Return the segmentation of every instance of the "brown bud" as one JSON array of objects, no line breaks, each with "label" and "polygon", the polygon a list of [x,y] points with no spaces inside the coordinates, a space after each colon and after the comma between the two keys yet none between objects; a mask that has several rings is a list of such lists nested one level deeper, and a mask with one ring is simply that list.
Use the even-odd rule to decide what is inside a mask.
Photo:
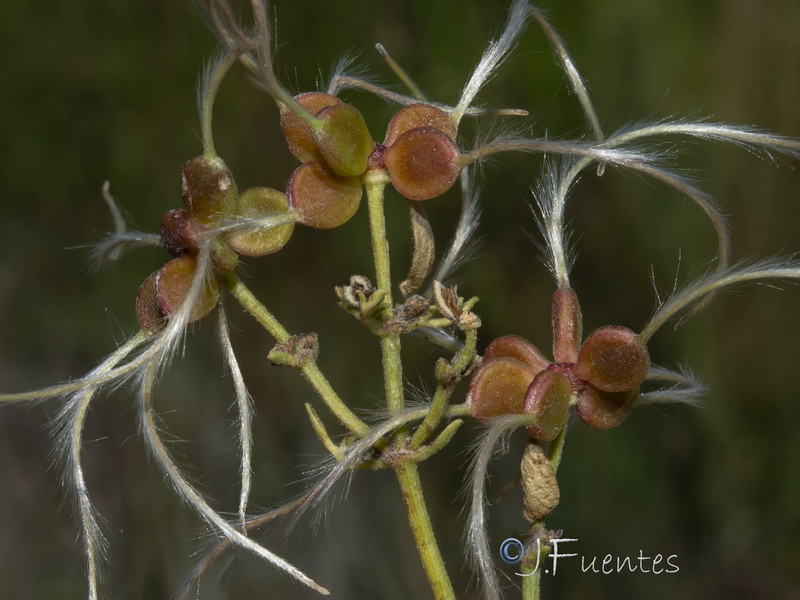
[{"label": "brown bud", "polygon": [[524,401],[523,410],[524,414],[534,414],[537,418],[536,424],[528,427],[528,433],[534,439],[544,441],[551,441],[557,436],[566,424],[568,415],[572,390],[570,383],[564,375],[550,370],[544,370],[537,374],[527,390]]},{"label": "brown bud", "polygon": [[312,161],[299,166],[291,176],[287,185],[287,192],[289,207],[298,213],[298,222],[315,228],[326,229],[337,227],[351,218],[357,210],[362,196],[361,184],[357,177],[342,177],[334,173],[324,162]]},{"label": "brown bud", "polygon": [[460,152],[452,139],[437,129],[430,127],[419,127],[407,131],[398,137],[391,146],[387,147],[384,153],[384,162],[396,190],[405,197],[414,200],[426,200],[443,194],[454,184],[461,170]]},{"label": "brown bud", "polygon": [[471,414],[478,419],[484,421],[496,416],[512,414],[521,414],[523,409],[523,401],[528,388],[536,374],[535,370],[528,365],[510,358],[500,358],[482,364],[480,368],[472,375],[467,393],[467,402],[470,407]]},{"label": "brown bud", "polygon": [[492,341],[487,347],[482,358],[486,361],[502,357],[512,358],[529,365],[538,372],[546,369],[550,361],[546,359],[536,346],[526,339],[517,335],[506,335]]},{"label": "brown bud", "polygon": [[[294,222],[271,228],[254,228],[250,230],[246,229],[229,232],[225,238],[228,245],[239,254],[247,256],[262,256],[275,252],[283,247],[289,241],[294,229]],[[246,190],[238,198],[237,216],[244,218],[250,218],[255,219],[284,214],[288,211],[288,199],[284,193],[270,188],[259,187]]]},{"label": "brown bud", "polygon": [[336,287],[335,291],[337,295],[346,307],[353,309],[361,309],[365,304],[369,305],[376,291],[372,284],[368,278],[360,275],[354,275],[350,277],[349,285]]},{"label": "brown bud", "polygon": [[452,140],[456,139],[457,131],[455,123],[445,111],[428,104],[416,103],[404,107],[395,114],[388,125],[384,145],[389,146],[401,135],[407,131],[420,127],[430,127],[438,130]]},{"label": "brown bud", "polygon": [[528,522],[533,523],[540,521],[553,511],[560,501],[560,492],[556,476],[551,464],[538,444],[531,442],[526,447],[521,464],[521,483],[523,492],[524,516]]},{"label": "brown bud", "polygon": [[[280,111],[281,128],[287,140],[290,152],[303,163],[321,159],[322,157],[310,128],[304,123],[300,117],[281,104]],[[321,92],[309,92],[295,96],[295,100],[313,116],[326,107],[341,103],[339,99],[329,94]]]},{"label": "brown bud", "polygon": [[207,159],[203,156],[199,156],[188,161],[184,166],[182,172],[182,183],[183,201],[189,212],[190,216],[197,219],[204,224],[208,224],[230,214],[235,207],[238,194],[236,184],[231,172],[222,160],[217,157]]},{"label": "brown bud", "polygon": [[590,334],[582,345],[575,366],[575,374],[578,378],[591,384],[601,390],[609,392],[621,392],[638,387],[645,379],[650,366],[649,354],[645,345],[641,343],[637,334],[629,329],[619,326],[605,326],[597,329]]}]

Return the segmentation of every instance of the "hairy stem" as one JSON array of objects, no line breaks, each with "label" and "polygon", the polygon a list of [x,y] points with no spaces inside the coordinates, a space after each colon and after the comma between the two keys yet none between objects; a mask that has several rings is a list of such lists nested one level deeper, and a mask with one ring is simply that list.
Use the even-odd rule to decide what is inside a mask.
[{"label": "hairy stem", "polygon": [[210,66],[210,72],[207,73],[201,99],[201,126],[204,156],[206,160],[211,160],[217,157],[214,144],[212,129],[213,107],[216,96],[222,81],[229,70],[242,54],[243,49],[237,48],[231,48],[223,58],[215,64]]},{"label": "hairy stem", "polygon": [[[422,492],[417,466],[410,461],[402,461],[394,467],[405,503],[412,532],[426,573],[437,600],[455,599],[455,595],[438,546]],[[381,303],[384,318],[391,318],[393,305],[389,247],[386,232],[383,201],[385,186],[387,182],[385,174],[367,174],[364,178],[368,201],[371,237],[378,289],[385,293]],[[404,407],[400,334],[388,330],[380,336],[387,407],[390,416],[400,413]],[[399,446],[403,444],[407,434],[400,432],[394,443]]]},{"label": "hairy stem", "polygon": [[[84,536],[84,547],[87,561],[88,599],[93,600],[99,598],[98,589],[99,571],[98,562],[102,556],[104,539],[101,533],[87,487],[81,460],[81,453],[83,437],[83,429],[89,407],[97,388],[89,387],[77,393],[62,409],[56,421],[58,429],[57,445],[64,456],[67,471],[66,479],[75,490]],[[106,359],[93,373],[104,373],[113,368],[147,338],[141,330],[137,335],[121,346]]]},{"label": "hairy stem", "polygon": [[240,522],[243,528],[246,521],[246,514],[252,483],[252,448],[253,444],[252,425],[253,409],[249,393],[246,388],[245,382],[237,361],[230,338],[224,305],[221,301],[218,309],[220,338],[228,367],[234,383],[238,410],[239,442],[241,455],[240,466],[240,475],[241,483],[239,513]]},{"label": "hairy stem", "polygon": [[544,567],[541,563],[543,551],[538,550],[536,559],[534,561],[534,565],[528,564],[532,561],[526,556],[522,561],[522,600],[539,600],[541,593],[541,572]]},{"label": "hairy stem", "polygon": [[270,45],[272,41],[267,19],[266,8],[262,0],[251,0],[256,28],[259,64],[258,65],[262,81],[267,91],[274,99],[287,107],[290,111],[296,115],[313,131],[319,131],[322,121],[308,112],[280,83],[274,73]]},{"label": "hairy stem", "polygon": [[[365,179],[369,211],[370,226],[377,287],[385,293],[381,303],[384,318],[391,318],[393,304],[389,247],[386,233],[384,209],[383,205],[386,177],[383,173],[376,175],[366,174]],[[390,415],[400,412],[404,406],[402,379],[401,346],[399,333],[388,331],[380,336],[387,407]]]},{"label": "hairy stem", "polygon": [[395,469],[406,507],[412,532],[427,576],[437,600],[455,599],[455,594],[444,564],[434,533],[423,495],[419,476],[416,464],[407,462],[397,466]]}]

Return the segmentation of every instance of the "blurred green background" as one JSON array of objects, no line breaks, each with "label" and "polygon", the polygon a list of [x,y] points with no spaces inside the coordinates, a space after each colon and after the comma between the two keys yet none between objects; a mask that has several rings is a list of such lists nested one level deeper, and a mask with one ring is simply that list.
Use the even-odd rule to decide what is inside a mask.
[{"label": "blurred green background", "polygon": [[[168,258],[161,249],[142,249],[97,274],[87,273],[84,251],[67,249],[97,242],[112,225],[99,191],[106,178],[137,229],[154,232],[164,211],[180,205],[180,166],[200,151],[195,103],[196,78],[214,43],[190,2],[52,0],[47,3],[11,3],[1,22],[0,181],[0,390],[7,392],[31,389],[80,376],[137,328],[132,304],[140,282]],[[618,429],[600,433],[577,423],[571,431],[560,476],[563,501],[547,522],[578,542],[568,549],[587,556],[677,555],[678,574],[582,574],[578,561],[561,563],[557,577],[545,577],[544,598],[794,598],[800,594],[800,394],[797,383],[800,289],[784,283],[785,291],[755,285],[724,296],[677,333],[667,328],[654,338],[650,351],[656,364],[689,365],[711,386],[704,408],[639,409]],[[800,5],[794,0],[554,1],[544,2],[589,84],[606,132],[641,119],[689,117],[758,125],[789,135],[800,135]],[[582,301],[587,330],[609,323],[641,328],[656,304],[649,271],[662,291],[702,270],[714,258],[714,233],[697,208],[656,182],[609,169],[602,178],[587,173],[575,191],[569,209],[578,255],[572,282]],[[382,82],[395,82],[372,46],[380,41],[434,100],[453,102],[485,46],[505,22],[505,2],[410,0],[396,3],[276,1],[279,76],[294,91],[310,91],[344,52],[361,49],[360,61]],[[97,400],[86,426],[86,478],[110,542],[106,589],[114,599],[169,598],[190,570],[193,553],[203,547],[201,522],[175,496],[148,459],[137,429],[133,397],[121,390]],[[80,531],[51,462],[47,424],[58,402],[0,408],[0,598],[85,598]],[[298,230],[280,254],[246,262],[243,272],[257,294],[293,332],[316,331],[321,341],[320,364],[342,396],[364,410],[380,406],[381,387],[376,341],[336,305],[332,289],[355,273],[372,275],[364,211],[335,231]],[[430,597],[394,480],[386,471],[357,473],[346,500],[332,504],[320,528],[303,521],[287,540],[274,530],[266,543],[343,598],[405,599]],[[519,333],[548,348],[551,279],[537,260],[529,189],[541,174],[540,157],[504,155],[483,171],[483,243],[477,257],[459,273],[460,292],[481,297],[482,346],[501,334]],[[180,461],[220,510],[235,512],[238,494],[232,383],[223,370],[212,318],[192,328],[184,353],[160,385],[157,403]],[[254,506],[273,506],[303,489],[303,479],[324,454],[306,421],[303,403],[314,399],[296,373],[269,367],[265,355],[273,342],[229,302],[235,346],[256,405]],[[698,172],[730,218],[736,258],[800,251],[800,174],[791,160],[764,161],[738,148],[693,142],[675,165]],[[296,164],[282,141],[274,105],[238,71],[222,88],[215,116],[216,144],[243,189],[256,185],[282,186]],[[534,135],[575,136],[585,132],[581,112],[541,33],[533,26],[479,99],[487,105],[527,108],[533,117],[523,126]],[[478,597],[463,560],[465,450],[479,429],[471,425],[421,469],[433,520],[460,598]],[[312,594],[257,560],[237,551],[231,569],[205,577],[199,599],[309,598]],[[518,489],[491,506],[492,544],[524,533]],[[405,204],[394,194],[387,200],[396,277],[403,277],[410,245]],[[408,386],[429,387],[437,351],[415,337],[404,346]],[[453,193],[428,204],[441,249],[453,230],[459,198]],[[377,140],[395,108],[360,92],[344,94],[362,109]],[[517,474],[521,436],[492,468],[491,498]]]}]

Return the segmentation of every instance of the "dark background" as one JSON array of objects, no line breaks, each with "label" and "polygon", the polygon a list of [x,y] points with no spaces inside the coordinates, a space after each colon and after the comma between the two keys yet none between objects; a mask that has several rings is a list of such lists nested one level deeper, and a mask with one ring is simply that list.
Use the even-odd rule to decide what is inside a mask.
[{"label": "dark background", "polygon": [[[0,29],[0,146],[0,390],[12,393],[80,376],[137,329],[132,301],[142,280],[167,259],[160,249],[142,249],[95,275],[87,272],[82,251],[66,249],[98,241],[111,224],[99,191],[106,178],[137,228],[154,232],[163,212],[180,204],[180,166],[201,151],[195,105],[196,76],[214,44],[189,2],[53,2],[6,5]],[[578,562],[566,562],[544,584],[544,598],[790,598],[800,593],[800,447],[797,378],[800,290],[787,283],[784,292],[756,285],[725,295],[677,333],[665,327],[649,348],[656,364],[692,366],[711,387],[704,408],[638,409],[619,429],[598,433],[578,423],[570,433],[560,477],[563,502],[547,522],[580,542],[568,549],[587,556],[677,555],[677,575],[583,575]],[[794,0],[588,1],[545,3],[589,84],[606,132],[643,118],[690,117],[757,125],[789,135],[800,135],[800,5]],[[587,331],[606,323],[641,328],[656,305],[649,270],[663,291],[703,269],[715,255],[714,233],[697,208],[662,185],[610,169],[604,177],[584,176],[568,207],[579,252],[572,279],[583,305]],[[506,3],[453,0],[386,3],[276,1],[279,76],[294,91],[311,90],[343,51],[361,49],[361,62],[386,83],[394,78],[371,46],[380,40],[433,99],[453,103],[483,49],[504,23]],[[175,496],[148,459],[137,430],[133,398],[122,390],[98,399],[87,422],[84,458],[88,484],[110,540],[107,586],[110,598],[167,598],[178,588],[201,544],[202,524]],[[0,408],[0,598],[78,598],[86,596],[79,524],[68,509],[49,455],[48,422],[59,402]],[[343,397],[358,407],[375,408],[382,393],[376,341],[335,305],[332,289],[355,273],[372,274],[365,209],[346,225],[328,232],[300,229],[279,254],[246,262],[244,273],[255,291],[292,332],[316,331],[321,336],[321,367]],[[429,595],[393,476],[386,472],[359,472],[345,501],[333,505],[322,528],[303,521],[287,540],[276,533],[266,543],[343,598],[423,598]],[[548,348],[551,280],[536,258],[529,189],[542,171],[539,156],[503,156],[483,172],[483,244],[477,258],[460,272],[460,292],[481,297],[482,345],[505,333],[519,333]],[[157,401],[177,457],[220,510],[235,512],[238,500],[231,386],[210,319],[192,328],[184,355],[160,384]],[[273,506],[301,490],[305,472],[324,455],[307,422],[302,404],[314,398],[296,373],[268,367],[269,338],[230,303],[237,351],[256,404],[254,505]],[[693,142],[676,165],[698,171],[731,220],[736,258],[800,251],[797,163],[764,161],[738,148]],[[235,172],[240,191],[256,184],[281,188],[295,164],[281,138],[274,105],[238,71],[223,86],[215,115],[216,148]],[[578,136],[585,131],[581,113],[539,30],[531,25],[513,56],[478,98],[488,105],[527,108],[533,135]],[[462,556],[464,451],[479,429],[471,424],[421,470],[435,528],[460,597],[475,597]],[[239,552],[230,570],[205,577],[199,598],[309,598],[312,594],[257,559]],[[492,544],[524,533],[518,489],[490,509]],[[404,203],[393,194],[387,200],[396,278],[407,268],[409,243]],[[419,339],[404,344],[408,385],[429,386],[436,352]],[[360,92],[344,96],[361,108],[378,140],[395,108]],[[428,203],[441,248],[456,220],[456,193]],[[492,465],[492,497],[515,476],[521,440],[516,438],[510,455]]]}]

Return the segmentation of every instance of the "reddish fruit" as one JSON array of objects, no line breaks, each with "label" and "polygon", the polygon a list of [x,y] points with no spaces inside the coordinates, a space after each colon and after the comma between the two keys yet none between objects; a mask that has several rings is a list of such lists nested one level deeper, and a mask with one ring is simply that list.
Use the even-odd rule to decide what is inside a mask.
[{"label": "reddish fruit", "polygon": [[430,127],[440,131],[452,140],[455,140],[457,133],[455,122],[442,110],[428,104],[416,103],[407,106],[398,111],[388,124],[384,145],[388,146],[394,143],[398,137],[407,131],[420,127]]},{"label": "reddish fruit", "polygon": [[375,144],[370,135],[365,121],[359,110],[350,104],[340,103],[322,109],[316,116],[322,121],[322,128],[314,132],[314,139],[324,160],[333,171],[341,176],[359,176],[367,170],[369,157],[374,152]]},{"label": "reddish fruit", "polygon": [[645,379],[650,366],[649,354],[645,345],[640,342],[637,334],[629,329],[618,326],[605,326],[597,329],[588,336],[581,347],[575,366],[575,376],[605,392],[622,392],[638,387]]},{"label": "reddish fruit", "polygon": [[384,162],[396,190],[408,199],[419,201],[429,199],[441,195],[453,185],[461,170],[460,153],[454,142],[446,135],[437,129],[430,127],[419,127],[407,131],[398,137],[384,152]]},{"label": "reddish fruit", "polygon": [[143,330],[150,335],[154,335],[161,331],[165,325],[164,315],[159,306],[156,293],[156,280],[158,271],[149,275],[141,285],[136,296],[136,310],[137,318]]},{"label": "reddish fruit", "polygon": [[467,402],[470,407],[471,414],[478,419],[484,421],[496,416],[512,414],[521,414],[523,409],[523,400],[527,390],[536,374],[535,370],[528,365],[511,358],[500,358],[484,363],[472,376],[467,393]]},{"label": "reddish fruit", "polygon": [[579,416],[584,422],[594,428],[604,430],[610,429],[621,424],[630,412],[638,396],[639,388],[621,392],[604,392],[591,385],[587,385],[579,394],[576,409]]},{"label": "reddish fruit", "polygon": [[[294,222],[267,229],[259,228],[232,231],[226,235],[226,242],[233,250],[242,255],[249,256],[261,256],[275,252],[283,247],[289,241],[294,229]],[[285,194],[277,190],[262,187],[248,189],[239,196],[237,213],[240,218],[256,219],[285,214],[288,210],[288,200]]]},{"label": "reddish fruit", "polygon": [[298,214],[298,222],[316,228],[327,229],[339,226],[351,218],[357,210],[362,196],[361,184],[357,177],[342,177],[334,173],[324,162],[312,161],[302,165],[293,172],[287,185],[287,195],[290,208]]},{"label": "reddish fruit", "polygon": [[[281,128],[287,140],[290,152],[302,162],[308,162],[322,158],[311,130],[300,117],[288,109],[285,105],[280,104],[280,112]],[[309,92],[295,96],[295,100],[312,115],[316,115],[324,108],[341,103],[339,99],[329,94],[321,92]]]},{"label": "reddish fruit", "polygon": [[548,367],[549,361],[542,354],[535,345],[523,337],[516,335],[506,335],[492,341],[487,347],[483,356],[484,361],[494,360],[502,357],[515,359],[532,367],[538,372],[543,370]]},{"label": "reddish fruit", "polygon": [[160,225],[160,233],[162,246],[176,258],[187,252],[197,254],[207,235],[207,228],[195,219],[191,218],[185,209],[172,209],[163,216]]},{"label": "reddish fruit", "polygon": [[545,370],[538,373],[531,383],[526,393],[523,406],[523,413],[537,416],[537,424],[527,427],[530,437],[542,441],[552,441],[566,425],[572,392],[570,383],[564,375],[550,370]]},{"label": "reddish fruit", "polygon": [[[158,306],[163,314],[169,319],[181,306],[187,295],[197,271],[197,262],[194,256],[190,254],[185,254],[180,257],[174,259],[165,264],[155,274],[155,289]],[[187,323],[197,321],[212,311],[219,299],[219,291],[216,279],[210,278],[202,284],[202,288],[191,309]]]}]

